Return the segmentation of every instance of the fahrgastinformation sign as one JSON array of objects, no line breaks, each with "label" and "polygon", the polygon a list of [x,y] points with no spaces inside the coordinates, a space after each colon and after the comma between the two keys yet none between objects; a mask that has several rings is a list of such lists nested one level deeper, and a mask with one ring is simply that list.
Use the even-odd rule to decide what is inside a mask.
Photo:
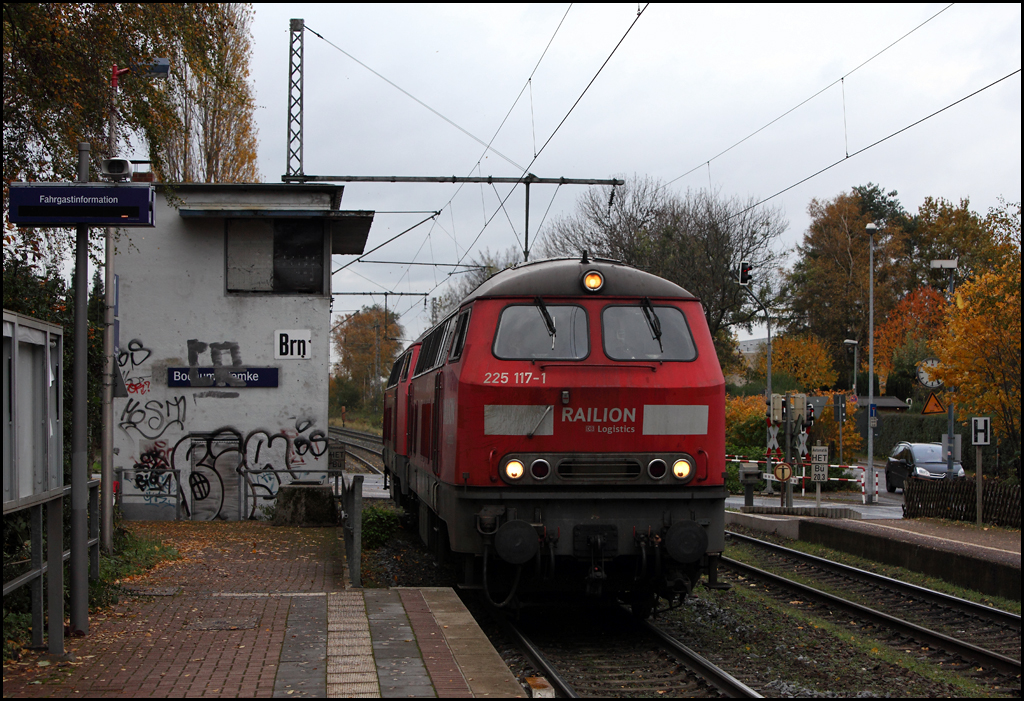
[{"label": "fahrgastinformation sign", "polygon": [[9,216],[11,222],[20,226],[71,226],[81,224],[98,226],[149,227],[154,226],[155,189],[149,184],[75,183],[10,183]]}]

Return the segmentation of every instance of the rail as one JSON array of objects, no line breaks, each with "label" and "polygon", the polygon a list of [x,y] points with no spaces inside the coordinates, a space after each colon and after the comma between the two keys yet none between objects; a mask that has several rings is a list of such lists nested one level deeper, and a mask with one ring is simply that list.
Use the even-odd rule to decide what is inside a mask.
[{"label": "rail", "polygon": [[1016,630],[1021,631],[1021,616],[1016,614],[916,585],[791,549],[769,542],[727,530],[725,533],[728,538],[755,546],[827,570],[882,587],[935,604],[956,609]]},{"label": "rail", "polygon": [[922,643],[977,662],[982,665],[1019,678],[1021,671],[1021,662],[1000,654],[876,610],[735,560],[723,556],[720,561],[730,569],[746,576],[762,580],[783,590],[787,589],[811,600],[825,603],[833,610],[842,610],[866,620],[885,629],[896,631]]},{"label": "rail", "polygon": [[[726,698],[763,698],[760,694],[656,626],[645,621],[637,627],[635,622],[630,626],[643,635],[654,637],[662,649],[674,660]],[[563,676],[540,648],[507,616],[492,609],[491,613],[499,623],[518,643],[522,651],[536,669],[540,671],[562,697],[579,698],[581,694],[575,690],[570,682]],[[631,688],[627,682],[620,688],[627,696],[648,695],[650,688],[641,689]],[[626,609],[621,609],[622,620],[629,621],[634,620]],[[573,673],[580,674],[581,668],[574,664]],[[607,663],[600,663],[597,668],[607,669]],[[561,649],[562,654],[566,653],[566,649]]]}]

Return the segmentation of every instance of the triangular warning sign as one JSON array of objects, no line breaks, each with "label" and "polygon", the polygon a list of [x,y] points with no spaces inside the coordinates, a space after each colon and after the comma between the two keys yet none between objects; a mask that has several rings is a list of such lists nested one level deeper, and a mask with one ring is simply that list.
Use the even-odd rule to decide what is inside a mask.
[{"label": "triangular warning sign", "polygon": [[938,414],[945,413],[946,410],[933,391],[929,396],[921,413],[924,414]]}]

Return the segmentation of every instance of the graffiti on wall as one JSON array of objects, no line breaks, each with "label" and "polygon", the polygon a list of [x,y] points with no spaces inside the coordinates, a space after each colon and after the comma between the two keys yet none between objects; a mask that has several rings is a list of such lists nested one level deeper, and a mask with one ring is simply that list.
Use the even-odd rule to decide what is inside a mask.
[{"label": "graffiti on wall", "polygon": [[[221,342],[207,343],[191,338],[187,341],[189,372],[189,381],[192,387],[221,386],[244,386],[246,382],[231,375],[231,369],[240,369],[243,365],[239,344],[235,342]],[[199,377],[200,356],[209,351],[214,373],[214,377]],[[226,357],[230,359],[230,366],[224,363]]]},{"label": "graffiti on wall", "polygon": [[[230,424],[212,431],[197,432],[188,423],[188,402],[185,393],[162,399],[140,396],[151,392],[151,372],[145,366],[154,352],[136,337],[117,356],[129,390],[118,424],[123,433],[138,442],[138,457],[132,460],[132,470],[123,485],[149,505],[173,507],[178,496],[186,518],[198,520],[254,518],[260,514],[260,507],[272,504],[281,485],[297,480],[323,478],[319,458],[328,452],[327,434],[315,426],[315,420],[299,417],[291,426],[275,430],[260,428],[246,432]],[[193,387],[216,386],[223,387],[244,384],[229,373],[243,364],[239,343],[231,341],[205,342],[190,338],[187,343],[190,382]],[[198,370],[207,353],[214,370],[213,377],[199,377]],[[229,397],[237,397],[237,393],[222,393]]]},{"label": "graffiti on wall", "polygon": [[[140,449],[146,446],[133,466],[132,486],[144,497],[147,504],[174,506],[174,484],[180,491],[182,507],[187,518],[201,520],[255,518],[260,514],[260,508],[272,504],[281,485],[298,480],[319,479],[323,474],[309,460],[327,454],[328,442],[325,432],[315,428],[314,420],[300,419],[289,429],[278,431],[259,429],[244,433],[233,427],[223,427],[212,432],[186,434],[170,447],[166,441],[140,442]],[[303,467],[318,470],[313,473],[303,471]],[[173,470],[178,470],[180,484]]]},{"label": "graffiti on wall", "polygon": [[126,388],[129,394],[142,395],[147,394],[151,389],[151,378],[145,374],[140,374],[139,367],[151,356],[152,351],[144,346],[140,339],[132,339],[125,350],[121,350],[117,357],[118,365],[125,379]]},{"label": "graffiti on wall", "polygon": [[119,420],[119,427],[127,434],[131,436],[133,432],[143,439],[153,440],[163,436],[166,431],[174,427],[184,430],[187,411],[187,402],[184,394],[165,400],[148,400],[144,402],[140,399],[128,398]]}]

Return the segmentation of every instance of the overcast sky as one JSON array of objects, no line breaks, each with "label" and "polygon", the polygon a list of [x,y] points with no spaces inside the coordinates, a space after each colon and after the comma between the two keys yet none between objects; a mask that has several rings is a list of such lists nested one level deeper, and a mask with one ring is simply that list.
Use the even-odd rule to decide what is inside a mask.
[{"label": "overcast sky", "polygon": [[[637,4],[567,5],[388,5],[384,4],[255,5],[253,68],[260,142],[259,163],[264,181],[277,182],[286,169],[286,143],[289,18],[305,19],[304,94],[304,173],[313,175],[520,176],[525,168],[539,177],[607,178],[640,175],[668,182],[675,191],[713,187],[725,196],[766,198],[1021,68],[1021,5],[895,5],[763,6],[652,4],[638,18]],[[808,227],[807,206],[812,198],[828,199],[869,181],[898,192],[902,204],[913,213],[927,196],[969,200],[975,212],[1021,197],[1021,78],[1019,73],[770,200],[790,222],[780,246],[792,251]],[[492,217],[511,186],[348,183],[342,208],[377,210],[367,251],[428,215],[386,213],[399,210],[443,210],[437,221],[425,223],[369,257],[375,260],[451,263],[522,244],[524,203],[521,186],[505,202],[506,212]],[[334,291],[444,292],[450,268],[357,263],[334,276]],[[586,186],[532,186],[530,248],[549,204],[548,220],[569,213]],[[486,157],[483,146],[317,36],[311,29],[486,143],[491,139],[533,72],[532,81],[502,127]],[[395,302],[410,339],[425,329],[423,303],[408,297]],[[337,313],[384,300],[378,297],[336,297]],[[719,154],[844,76],[843,80],[727,153]],[[583,91],[621,40],[620,45],[581,100]],[[335,269],[353,257],[335,256]]]}]

